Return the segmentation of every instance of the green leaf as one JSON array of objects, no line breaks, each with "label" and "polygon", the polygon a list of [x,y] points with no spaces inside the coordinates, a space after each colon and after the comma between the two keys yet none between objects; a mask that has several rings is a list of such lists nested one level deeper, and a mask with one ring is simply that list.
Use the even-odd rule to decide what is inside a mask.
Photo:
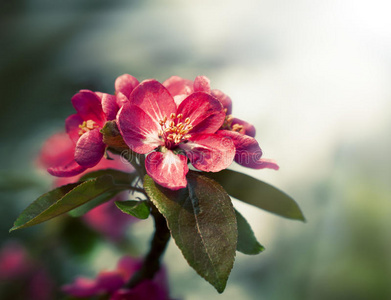
[{"label": "green leaf", "polygon": [[[111,175],[113,178],[115,183],[119,185],[129,185],[129,190],[132,183],[137,176],[137,173],[129,173],[121,171],[114,169],[104,169],[102,170],[94,171],[86,174],[79,179],[79,181],[85,181],[89,180],[105,175]],[[114,198],[122,190],[117,190],[110,193],[102,195],[70,211],[69,214],[73,217],[79,217],[83,215],[92,209]]]},{"label": "green leaf", "polygon": [[235,209],[235,212],[237,221],[238,235],[237,250],[245,254],[250,255],[255,255],[265,250],[265,249],[256,239],[252,230],[250,226],[244,217]]},{"label": "green leaf", "polygon": [[125,213],[133,216],[140,219],[146,219],[148,218],[150,213],[150,209],[146,202],[144,201],[116,201],[115,203],[118,208],[123,212]]},{"label": "green leaf", "polygon": [[99,177],[104,175],[108,175],[112,176],[115,183],[118,184],[131,185],[131,184],[137,176],[136,172],[130,173],[129,173],[121,171],[114,169],[102,169],[104,170],[99,170],[88,173],[83,176],[78,180],[81,181],[85,181]]},{"label": "green leaf", "polygon": [[218,183],[196,172],[190,171],[187,176],[188,184],[186,188],[176,191],[170,190],[157,185],[147,174],[144,179],[144,188],[156,207],[166,219],[173,238],[190,266],[194,268],[198,274],[204,278],[216,288],[219,293],[223,292],[234,262],[237,239],[237,227],[235,213],[229,196]]},{"label": "green leaf", "polygon": [[111,175],[104,175],[94,179],[79,183],[70,184],[51,191],[41,196],[27,207],[18,217],[10,231],[27,227],[41,223],[67,212],[103,194],[117,189],[122,190],[126,189],[126,186],[119,186],[115,184]]},{"label": "green leaf", "polygon": [[69,212],[68,214],[73,217],[80,217],[96,207],[114,198],[121,190],[117,190],[115,191],[109,192],[99,196],[92,200],[70,211]]},{"label": "green leaf", "polygon": [[255,206],[259,208],[286,218],[306,221],[297,203],[288,195],[274,187],[266,183],[244,174],[230,170],[224,170],[216,173],[207,173],[203,172],[204,175],[219,182],[230,195],[244,202]]}]

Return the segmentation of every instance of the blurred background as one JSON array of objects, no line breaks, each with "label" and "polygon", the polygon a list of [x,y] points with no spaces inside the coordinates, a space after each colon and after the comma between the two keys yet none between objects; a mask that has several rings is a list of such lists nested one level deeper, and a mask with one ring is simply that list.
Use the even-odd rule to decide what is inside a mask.
[{"label": "blurred background", "polygon": [[[238,255],[225,292],[220,295],[190,268],[172,241],[164,258],[168,271],[171,297],[185,299],[391,299],[391,133],[391,5],[390,1],[290,0],[265,1],[253,0],[182,1],[176,0],[153,1],[97,0],[77,1],[16,0],[1,2],[0,13],[0,137],[0,228],[1,248],[11,243],[22,245],[36,265],[44,265],[54,286],[70,282],[78,274],[93,276],[101,269],[113,269],[123,249],[141,255],[146,250],[153,227],[151,220],[137,222],[129,226],[127,237],[132,245],[115,247],[76,219],[62,219],[9,234],[9,229],[20,212],[37,197],[52,187],[52,179],[35,163],[41,146],[50,135],[64,129],[64,119],[74,111],[69,99],[81,88],[113,93],[116,76],[127,72],[141,80],[153,78],[163,81],[172,75],[193,79],[198,75],[209,76],[212,88],[220,89],[232,98],[234,115],[255,125],[264,156],[278,161],[281,170],[250,170],[236,165],[232,168],[268,182],[292,196],[301,207],[307,219],[305,223],[284,219],[235,201],[235,206],[248,219],[259,241],[266,247],[266,251],[256,256]],[[7,290],[3,282],[0,289]]]}]

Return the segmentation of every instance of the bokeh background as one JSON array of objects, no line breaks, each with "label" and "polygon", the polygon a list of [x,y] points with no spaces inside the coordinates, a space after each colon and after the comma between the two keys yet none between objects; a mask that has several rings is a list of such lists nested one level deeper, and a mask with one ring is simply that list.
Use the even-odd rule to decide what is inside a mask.
[{"label": "bokeh background", "polygon": [[[296,198],[306,217],[306,223],[283,219],[235,201],[236,207],[250,222],[258,239],[267,249],[257,256],[238,255],[225,292],[221,296],[189,267],[172,240],[165,257],[172,297],[186,299],[391,299],[391,133],[391,5],[389,1],[291,0],[263,1],[256,0],[140,1],[115,0],[111,1],[92,0],[82,1],[15,0],[1,2],[0,17],[0,137],[0,230],[1,246],[16,240],[26,246],[31,256],[46,266],[56,284],[70,282],[76,274],[93,275],[102,268],[113,269],[119,255],[119,249],[102,240],[95,242],[95,233],[80,229],[74,220],[66,229],[56,229],[57,220],[9,234],[8,230],[19,213],[33,200],[51,187],[51,179],[44,171],[36,169],[36,157],[43,142],[53,133],[63,129],[64,119],[74,111],[69,100],[78,90],[87,88],[112,93],[115,77],[127,72],[140,79],[155,78],[162,81],[173,75],[193,79],[198,75],[209,76],[213,88],[221,89],[233,99],[235,116],[256,124],[258,140],[266,157],[276,159],[280,165],[280,171],[267,170],[255,171],[236,166],[232,167],[276,186]],[[134,223],[127,231],[133,253],[146,251],[153,226],[151,220]],[[81,238],[70,241],[76,231]]]}]

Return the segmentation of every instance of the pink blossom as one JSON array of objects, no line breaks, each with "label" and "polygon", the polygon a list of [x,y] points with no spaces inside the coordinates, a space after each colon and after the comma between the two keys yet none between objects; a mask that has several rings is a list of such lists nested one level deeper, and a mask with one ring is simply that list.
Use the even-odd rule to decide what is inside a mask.
[{"label": "pink blossom", "polygon": [[140,269],[142,265],[141,262],[125,255],[118,263],[117,269],[113,271],[104,271],[98,274],[98,275],[95,279],[91,279],[83,277],[79,277],[71,284],[65,285],[62,289],[65,293],[74,297],[87,298],[102,295],[109,295],[110,300],[144,299],[165,300],[169,299],[168,292],[168,286],[165,269],[160,269],[152,280],[144,280],[132,289],[124,288],[125,283],[133,276],[136,271]]},{"label": "pink blossom", "polygon": [[66,119],[66,131],[75,145],[73,157],[69,158],[57,166],[48,168],[48,172],[54,176],[63,177],[67,177],[74,176],[83,172],[88,168],[92,168],[99,163],[104,154],[106,146],[103,141],[103,137],[100,130],[108,120],[114,120],[119,109],[127,100],[131,92],[138,83],[137,79],[130,75],[124,74],[115,80],[116,95],[112,95],[99,92],[93,92],[89,90],[82,90],[73,96],[71,100],[74,107],[77,113],[70,116]]},{"label": "pink blossom", "polygon": [[210,94],[221,102],[227,114],[232,114],[232,102],[230,98],[225,94],[221,91],[217,89],[210,89],[210,80],[205,76],[197,76],[193,83],[193,81],[176,76],[173,76],[162,83],[167,89],[173,97],[177,105],[178,105],[189,95],[194,92],[205,92]]},{"label": "pink blossom", "polygon": [[262,154],[262,151],[258,143],[255,139],[255,127],[247,122],[233,117],[232,114],[232,102],[229,97],[219,90],[210,90],[210,82],[208,78],[204,76],[197,76],[193,83],[191,80],[184,79],[177,76],[172,76],[162,84],[167,88],[178,105],[186,97],[197,91],[202,91],[208,93],[220,101],[224,106],[226,113],[226,117],[224,122],[217,134],[227,139],[231,139],[233,141],[236,150],[234,160],[239,164],[246,167],[257,169],[269,168],[277,170],[279,169],[277,163],[273,160],[261,158]]},{"label": "pink blossom", "polygon": [[16,242],[10,242],[4,246],[0,251],[0,280],[12,279],[16,279],[22,277],[30,271],[33,266],[32,261],[29,259],[28,254],[25,249],[22,245]]},{"label": "pink blossom", "polygon": [[[225,118],[225,114],[222,104],[209,94],[202,92],[195,92],[186,98],[177,106],[172,96],[164,86],[155,80],[146,80],[136,87],[131,94],[128,103],[121,108],[117,116],[117,123],[126,144],[135,152],[141,154],[147,154],[145,166],[147,172],[158,184],[174,190],[186,187],[187,183],[186,176],[188,171],[187,160],[188,158],[194,167],[200,170],[210,172],[217,172],[229,166],[233,160],[234,154],[234,144],[229,140],[214,133],[223,125]],[[148,153],[156,149],[156,152]]]},{"label": "pink blossom", "polygon": [[[46,269],[40,264],[32,259],[23,245],[16,241],[12,241],[4,245],[0,250],[0,281],[5,284],[0,285],[0,294],[4,295],[2,289],[7,289],[6,293],[11,297],[16,297],[25,299],[40,300],[49,300],[53,299],[54,284]],[[12,290],[16,285],[17,289]]]},{"label": "pink blossom", "polygon": [[236,118],[232,117],[232,115],[227,115],[224,123],[220,130],[216,133],[219,135],[228,139],[232,140],[235,146],[235,156],[234,161],[243,166],[255,169],[259,169],[268,168],[277,170],[280,168],[274,160],[262,158],[262,151],[255,137],[255,127],[247,122]]},{"label": "pink blossom", "polygon": [[[125,192],[118,195],[113,199],[94,208],[87,213],[82,217],[88,226],[112,240],[117,241],[121,240],[124,236],[126,229],[126,225],[136,219],[121,212],[115,205],[113,201],[124,200],[128,193]],[[67,159],[73,156],[75,146],[66,133],[56,133],[47,140],[42,147],[38,161],[38,166],[42,168],[48,168],[57,166]],[[96,165],[88,170],[89,172],[104,169],[115,169],[130,172],[134,171],[130,164],[122,162],[118,156],[113,155],[113,160],[103,159]],[[55,187],[77,182],[87,171],[85,171],[80,174],[70,177],[57,177],[54,182]]]}]

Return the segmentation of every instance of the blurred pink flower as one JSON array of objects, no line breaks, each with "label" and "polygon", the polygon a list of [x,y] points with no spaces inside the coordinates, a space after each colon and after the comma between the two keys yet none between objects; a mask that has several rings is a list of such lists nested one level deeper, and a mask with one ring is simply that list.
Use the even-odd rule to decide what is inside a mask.
[{"label": "blurred pink flower", "polygon": [[[147,172],[158,184],[174,190],[186,187],[187,183],[186,176],[188,170],[187,161],[188,157],[194,167],[200,170],[210,172],[217,172],[229,166],[233,160],[234,152],[234,147],[231,141],[225,142],[224,138],[214,134],[223,124],[225,117],[225,113],[221,103],[209,94],[202,92],[195,92],[182,101],[177,108],[173,98],[164,86],[155,80],[146,80],[138,85],[130,95],[129,103],[125,104],[120,110],[117,116],[117,123],[126,144],[136,153],[147,154],[145,166]],[[155,149],[159,151],[150,152]]]},{"label": "blurred pink flower", "polygon": [[49,300],[53,299],[54,283],[45,268],[40,264],[32,259],[22,244],[16,241],[12,241],[4,245],[0,250],[0,281],[6,285],[0,285],[0,294],[2,294],[1,289],[8,289],[7,294],[17,296],[18,298],[22,296],[26,299],[37,300]]},{"label": "blurred pink flower", "polygon": [[[123,213],[115,207],[114,201],[123,200],[127,196],[127,192],[123,192],[111,200],[96,207],[91,210],[82,217],[88,226],[112,240],[117,241],[122,239],[129,223],[137,219]],[[71,141],[66,133],[57,133],[47,139],[42,148],[38,160],[38,166],[42,168],[55,167],[67,158],[72,157],[74,149],[74,143]],[[122,161],[119,156],[113,155],[113,160],[103,159],[96,165],[88,170],[89,172],[104,169],[115,169],[127,172],[134,172],[131,165]],[[54,181],[54,186],[60,186],[76,182],[87,172],[87,171],[72,177],[56,177]]]},{"label": "blurred pink flower", "polygon": [[134,259],[128,256],[125,256],[118,261],[117,269],[113,271],[101,271],[95,279],[91,279],[83,277],[79,277],[71,284],[65,285],[62,289],[65,293],[74,297],[85,298],[102,295],[109,295],[111,300],[144,299],[165,300],[169,299],[168,292],[168,286],[165,269],[161,268],[152,280],[145,280],[138,284],[136,287],[129,289],[123,287],[127,281],[131,278],[134,273],[141,268],[142,264],[139,260]]},{"label": "blurred pink flower", "polygon": [[0,253],[0,280],[10,280],[19,278],[24,276],[32,269],[33,265],[28,256],[28,254],[24,247],[20,244],[16,242],[10,242],[1,248]]}]

